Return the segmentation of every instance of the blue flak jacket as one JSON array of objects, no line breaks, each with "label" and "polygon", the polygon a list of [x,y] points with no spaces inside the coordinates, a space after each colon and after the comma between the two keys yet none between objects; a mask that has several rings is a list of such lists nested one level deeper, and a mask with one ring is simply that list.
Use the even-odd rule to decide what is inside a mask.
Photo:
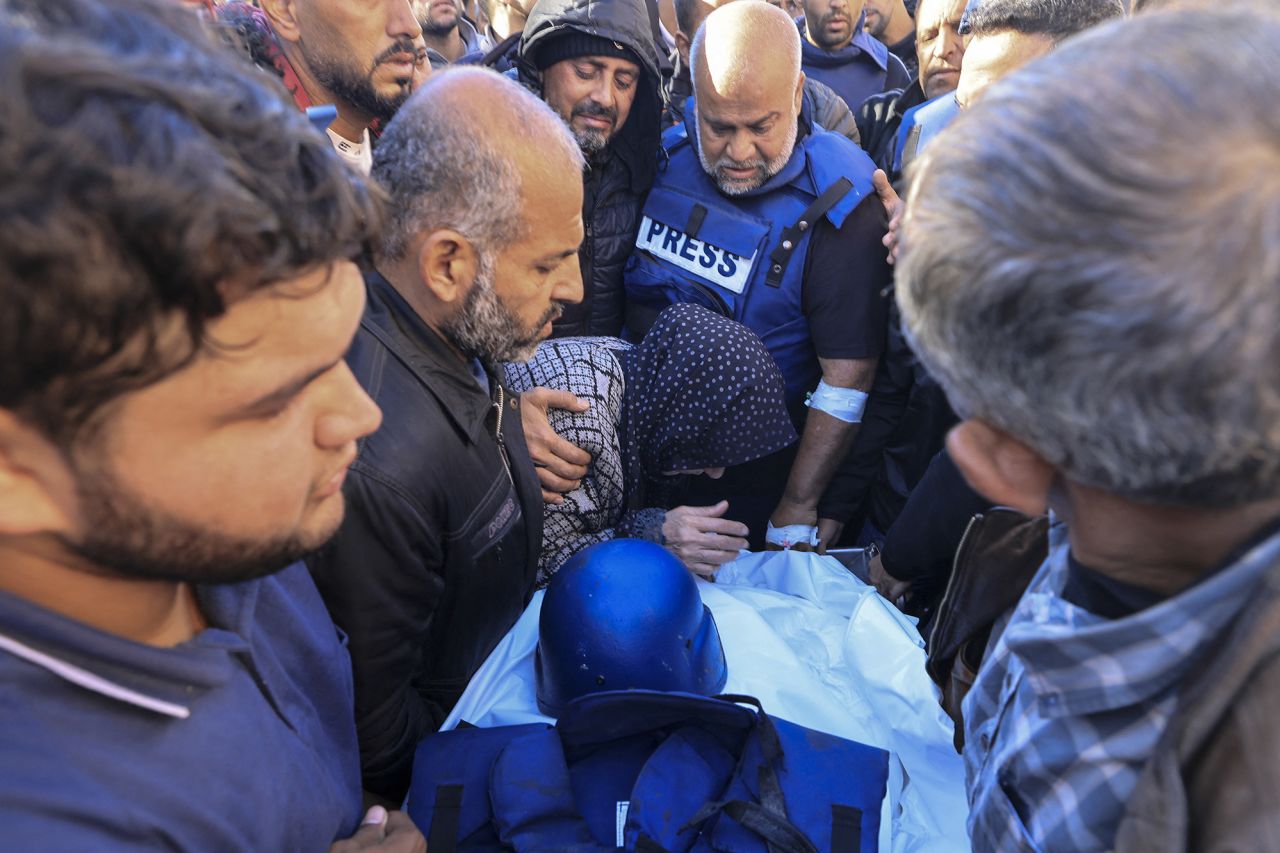
[{"label": "blue flak jacket", "polygon": [[836,853],[873,853],[878,847],[882,804],[887,790],[889,754],[883,750],[806,728],[768,714],[750,697],[710,697],[674,692],[624,690],[585,695],[570,702],[554,728],[540,723],[434,733],[419,745],[406,810],[427,837],[431,853],[496,853],[503,850],[600,852],[616,848],[655,853],[742,853],[814,849]]},{"label": "blue flak jacket", "polygon": [[803,215],[818,198],[843,179],[851,188],[823,214],[838,229],[863,198],[875,191],[871,179],[876,166],[863,151],[847,139],[813,126],[806,107],[799,120],[807,131],[783,169],[760,188],[736,197],[725,196],[702,168],[694,142],[695,102],[688,100],[685,123],[671,128],[662,137],[669,162],[658,176],[645,204],[634,252],[623,274],[629,303],[629,336],[640,337],[661,309],[673,303],[693,302],[745,324],[760,337],[784,376],[788,406],[794,408],[819,381],[821,370],[802,308],[802,287],[813,222],[801,224]]},{"label": "blue flak jacket", "polygon": [[931,141],[959,115],[960,109],[954,92],[950,92],[911,108],[903,116],[896,142],[893,169],[894,176],[900,176],[905,168],[922,152]]}]

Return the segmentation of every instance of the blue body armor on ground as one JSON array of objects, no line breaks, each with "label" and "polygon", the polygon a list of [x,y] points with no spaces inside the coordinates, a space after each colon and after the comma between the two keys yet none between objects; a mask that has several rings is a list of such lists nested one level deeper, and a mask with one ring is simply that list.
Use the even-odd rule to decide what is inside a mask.
[{"label": "blue body armor on ground", "polygon": [[869,853],[878,849],[881,806],[887,787],[889,753],[767,716],[751,697],[710,698],[688,694],[632,690],[591,694],[570,702],[554,728],[543,724],[461,729],[429,735],[418,747],[406,810],[427,838],[430,853],[558,851],[597,853],[620,849],[650,853]]},{"label": "blue body armor on ground", "polygon": [[893,166],[895,175],[901,175],[903,170],[961,111],[953,91],[909,109],[903,116],[898,133]]},{"label": "blue body armor on ground", "polygon": [[760,337],[784,376],[788,405],[793,408],[816,386],[821,373],[802,306],[802,280],[813,224],[823,215],[838,228],[865,197],[874,192],[872,176],[876,166],[862,150],[842,136],[813,127],[806,110],[799,119],[809,130],[782,171],[756,190],[734,198],[724,195],[703,169],[691,138],[696,120],[694,102],[689,100],[684,124],[669,128],[662,138],[669,162],[661,171],[647,199],[637,237],[636,250],[623,271],[628,301],[628,336],[638,340],[663,308],[677,302],[694,302],[743,323]]}]

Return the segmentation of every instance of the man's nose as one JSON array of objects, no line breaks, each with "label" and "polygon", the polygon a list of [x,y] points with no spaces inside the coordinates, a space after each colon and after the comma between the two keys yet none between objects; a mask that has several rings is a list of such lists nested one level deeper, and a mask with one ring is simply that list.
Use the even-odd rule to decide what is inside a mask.
[{"label": "man's nose", "polygon": [[552,291],[552,301],[574,304],[580,303],[584,296],[584,288],[578,256],[576,254],[566,259],[561,266],[559,274]]},{"label": "man's nose", "polygon": [[593,87],[590,95],[593,101],[605,108],[610,110],[614,109],[616,102],[616,96],[612,79],[609,75],[601,74],[601,80]]},{"label": "man's nose", "polygon": [[422,29],[413,10],[411,0],[388,0],[391,4],[387,35],[396,38],[406,37],[412,40],[418,40],[422,35]]},{"label": "man's nose", "polygon": [[750,160],[754,154],[755,145],[748,132],[740,132],[733,133],[727,148],[727,153],[730,159],[740,163]]},{"label": "man's nose", "polygon": [[375,431],[381,423],[382,411],[359,383],[344,361],[336,366],[332,376],[325,376],[328,408],[315,421],[315,439],[317,446],[328,449],[339,449]]}]

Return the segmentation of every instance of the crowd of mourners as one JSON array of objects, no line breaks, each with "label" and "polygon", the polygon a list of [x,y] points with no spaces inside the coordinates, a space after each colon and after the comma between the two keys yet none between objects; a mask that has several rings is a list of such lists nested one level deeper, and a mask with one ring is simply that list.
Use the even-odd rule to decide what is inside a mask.
[{"label": "crowd of mourners", "polygon": [[1280,14],[1270,0],[150,0],[0,0],[0,848],[15,850],[426,850],[426,841],[403,811],[417,743],[440,727],[486,658],[561,566],[591,544],[624,537],[655,541],[707,581],[744,550],[865,548],[877,591],[916,618],[965,769],[974,850],[1280,850],[1280,343]]}]

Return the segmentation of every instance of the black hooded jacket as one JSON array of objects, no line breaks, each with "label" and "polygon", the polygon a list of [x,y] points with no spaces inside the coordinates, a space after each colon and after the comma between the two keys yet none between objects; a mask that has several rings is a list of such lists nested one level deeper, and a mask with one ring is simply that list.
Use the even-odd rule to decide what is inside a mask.
[{"label": "black hooded jacket", "polygon": [[602,154],[589,163],[585,178],[583,217],[585,236],[580,255],[584,292],[582,304],[568,307],[554,327],[554,336],[595,335],[618,336],[624,321],[623,264],[632,253],[644,200],[654,180],[660,150],[661,110],[659,61],[653,38],[649,12],[643,0],[541,0],[531,13],[524,30],[517,67],[520,81],[541,95],[541,77],[536,61],[538,50],[567,31],[575,30],[615,41],[633,51],[642,61],[642,74],[628,118]]}]

